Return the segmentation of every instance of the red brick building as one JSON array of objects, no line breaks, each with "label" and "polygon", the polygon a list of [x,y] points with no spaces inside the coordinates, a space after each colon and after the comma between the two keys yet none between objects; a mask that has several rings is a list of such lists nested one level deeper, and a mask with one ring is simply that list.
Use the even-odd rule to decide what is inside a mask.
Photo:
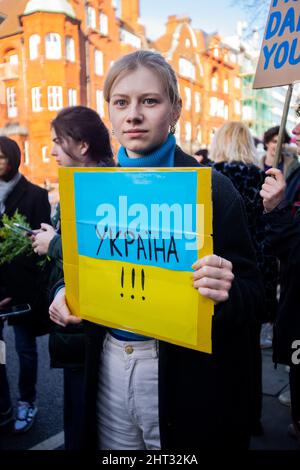
[{"label": "red brick building", "polygon": [[147,40],[145,29],[140,23],[139,0],[121,0],[121,18],[117,18],[113,0],[20,0],[16,1],[2,0],[0,4],[0,135],[6,135],[16,140],[21,147],[23,155],[22,172],[32,180],[40,184],[57,181],[57,165],[51,156],[50,123],[60,109],[69,105],[82,104],[95,108],[109,127],[107,108],[103,98],[103,87],[104,77],[112,62],[125,53],[142,48],[154,49],[162,53],[178,73],[180,90],[183,101],[183,114],[177,129],[177,136],[182,146],[190,152],[209,144],[214,130],[226,119],[240,119],[240,107],[239,69],[231,60],[228,48],[223,47],[221,40],[217,35],[208,36],[203,32],[192,29],[190,18],[169,17],[166,26],[166,32],[154,42]]}]

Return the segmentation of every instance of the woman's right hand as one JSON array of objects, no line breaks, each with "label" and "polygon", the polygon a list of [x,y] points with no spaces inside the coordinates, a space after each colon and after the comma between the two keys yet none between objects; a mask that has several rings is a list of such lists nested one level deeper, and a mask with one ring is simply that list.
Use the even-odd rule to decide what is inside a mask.
[{"label": "woman's right hand", "polygon": [[58,292],[49,308],[49,312],[50,318],[53,322],[59,325],[64,327],[70,324],[77,324],[81,322],[81,319],[71,314],[66,302],[65,293],[65,286],[58,291]]}]

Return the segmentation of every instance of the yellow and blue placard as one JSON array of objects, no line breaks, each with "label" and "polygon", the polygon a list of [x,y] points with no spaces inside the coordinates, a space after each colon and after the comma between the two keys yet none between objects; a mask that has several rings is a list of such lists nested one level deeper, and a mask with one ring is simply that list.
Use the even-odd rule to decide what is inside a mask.
[{"label": "yellow and blue placard", "polygon": [[213,252],[212,231],[211,168],[136,169],[109,168],[60,168],[59,175],[61,206],[64,270],[67,300],[72,313],[84,319],[110,327],[124,329],[211,354],[211,324],[213,312],[213,302],[201,296],[192,284],[192,265],[197,259]]}]

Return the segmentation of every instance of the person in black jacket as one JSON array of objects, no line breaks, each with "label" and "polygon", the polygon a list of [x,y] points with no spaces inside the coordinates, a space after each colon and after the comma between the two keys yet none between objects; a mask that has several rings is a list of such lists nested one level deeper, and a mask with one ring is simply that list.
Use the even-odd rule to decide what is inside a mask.
[{"label": "person in black jacket", "polygon": [[[273,359],[275,363],[290,365],[290,384],[292,424],[288,428],[290,433],[300,441],[300,368],[299,364],[300,328],[299,301],[298,296],[300,289],[300,279],[299,275],[300,265],[300,210],[293,216],[290,203],[286,198],[286,183],[280,170],[272,168],[267,173],[267,177],[261,191],[266,214],[265,219],[267,223],[267,236],[269,244],[280,261],[280,297],[277,317],[274,325],[273,348]],[[296,137],[297,148],[300,154],[300,123],[292,130]]]},{"label": "person in black jacket", "polygon": [[[87,341],[85,408],[85,448],[121,450],[163,449],[172,450],[214,448],[248,448],[250,433],[250,406],[252,390],[252,357],[250,347],[250,325],[257,321],[256,314],[263,299],[263,289],[255,264],[243,204],[240,197],[228,179],[213,171],[213,206],[214,254],[195,261],[192,283],[199,294],[213,300],[216,305],[212,331],[212,355],[141,336],[127,331],[111,329],[85,321]],[[111,67],[105,82],[104,93],[109,106],[109,113],[114,132],[121,145],[118,155],[119,164],[123,167],[199,167],[198,162],[177,147],[174,135],[176,123],[180,115],[181,105],[175,72],[160,54],[147,51],[137,51],[120,59]],[[50,309],[50,319],[62,325],[77,321],[67,307],[64,287],[58,291]]]},{"label": "person in black jacket", "polygon": [[[62,109],[51,123],[51,129],[53,145],[51,154],[56,160],[59,166],[68,167],[87,167],[114,166],[113,155],[108,131],[98,114],[92,109],[82,106],[74,106]],[[84,332],[81,323],[63,328],[51,322],[52,326],[49,337],[49,348],[51,367],[64,368],[64,422],[65,450],[78,450],[82,449],[83,431],[82,421],[83,411],[83,398],[85,347]],[[52,225],[42,224],[41,228],[32,239],[34,251],[39,255],[47,255],[52,261],[52,268],[49,278],[49,291],[63,276],[63,257],[60,224],[60,208],[59,203],[52,219]]]},{"label": "person in black jacket", "polygon": [[[37,359],[36,335],[41,333],[41,319],[42,312],[39,311],[37,294],[39,287],[40,269],[37,265],[38,258],[33,254],[32,256],[18,256],[10,263],[6,263],[0,267],[0,286],[4,289],[5,297],[10,297],[13,305],[27,303],[31,305],[32,313],[23,317],[19,316],[8,322],[14,327],[16,349],[18,354],[20,367],[19,374],[19,399],[14,429],[16,433],[26,432],[32,426],[37,412],[36,399]],[[50,223],[50,206],[47,191],[31,183],[18,171],[21,159],[20,150],[16,142],[6,137],[0,137],[0,217],[5,214],[12,218],[16,211],[25,216],[32,229],[38,229],[43,222]]]}]

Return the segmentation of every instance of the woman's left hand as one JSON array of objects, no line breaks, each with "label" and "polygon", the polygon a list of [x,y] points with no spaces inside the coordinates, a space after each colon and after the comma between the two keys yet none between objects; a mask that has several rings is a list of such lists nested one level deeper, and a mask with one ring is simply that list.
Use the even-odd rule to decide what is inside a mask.
[{"label": "woman's left hand", "polygon": [[197,260],[192,266],[195,271],[193,274],[193,284],[200,294],[212,300],[217,304],[226,301],[229,296],[229,292],[231,288],[234,277],[232,270],[232,263],[229,261],[216,255],[209,255]]}]

